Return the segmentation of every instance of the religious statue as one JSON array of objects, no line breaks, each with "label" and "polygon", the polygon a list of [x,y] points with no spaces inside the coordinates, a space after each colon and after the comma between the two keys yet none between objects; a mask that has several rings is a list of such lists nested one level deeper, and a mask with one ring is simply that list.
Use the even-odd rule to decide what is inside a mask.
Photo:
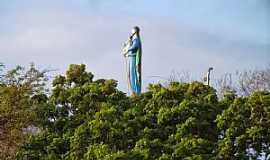
[{"label": "religious statue", "polygon": [[127,58],[128,62],[127,64],[128,66],[127,72],[127,76],[129,88],[132,92],[132,94],[140,94],[141,92],[142,81],[141,74],[141,62],[142,50],[140,37],[139,33],[140,31],[139,27],[135,26],[132,30],[131,34],[128,41],[124,44],[123,53],[124,53],[124,57]]}]

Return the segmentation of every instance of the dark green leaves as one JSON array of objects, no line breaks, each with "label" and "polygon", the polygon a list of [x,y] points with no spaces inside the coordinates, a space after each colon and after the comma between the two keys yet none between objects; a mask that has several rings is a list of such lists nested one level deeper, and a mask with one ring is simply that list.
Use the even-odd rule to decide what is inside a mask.
[{"label": "dark green leaves", "polygon": [[57,76],[53,82],[53,90],[49,97],[42,94],[38,94],[32,97],[32,102],[37,108],[33,111],[38,115],[40,131],[41,132],[31,137],[18,153],[17,159],[64,159],[79,160],[83,159],[90,160],[175,160],[181,159],[188,160],[237,159],[259,158],[263,154],[270,154],[270,141],[270,92],[258,92],[243,98],[238,97],[234,93],[226,94],[222,100],[218,100],[215,89],[198,82],[194,82],[190,84],[176,82],[172,82],[166,87],[159,84],[150,85],[148,91],[139,95],[129,97],[124,93],[118,90],[116,81],[103,79],[93,80],[93,75],[85,70],[85,65],[71,65],[65,75]]}]

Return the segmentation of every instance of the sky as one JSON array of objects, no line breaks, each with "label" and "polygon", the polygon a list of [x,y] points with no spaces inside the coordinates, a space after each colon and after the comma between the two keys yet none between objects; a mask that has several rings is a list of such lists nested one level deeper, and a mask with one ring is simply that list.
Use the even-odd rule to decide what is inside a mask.
[{"label": "sky", "polygon": [[133,26],[138,25],[141,29],[141,36],[143,48],[142,67],[143,85],[145,89],[148,83],[152,83],[168,77],[174,72],[189,72],[194,79],[201,79],[209,66],[214,67],[213,76],[218,77],[226,73],[245,69],[264,68],[270,64],[270,0],[206,0],[202,1],[188,0],[102,0],[0,0],[0,62],[4,63],[9,69],[17,65],[28,66],[32,61],[41,69],[52,69],[57,71],[53,74],[63,74],[69,65],[83,63],[87,65],[87,70],[93,72],[96,78],[116,79],[119,83],[119,89],[127,91],[125,60],[121,52],[122,45],[127,39]]}]

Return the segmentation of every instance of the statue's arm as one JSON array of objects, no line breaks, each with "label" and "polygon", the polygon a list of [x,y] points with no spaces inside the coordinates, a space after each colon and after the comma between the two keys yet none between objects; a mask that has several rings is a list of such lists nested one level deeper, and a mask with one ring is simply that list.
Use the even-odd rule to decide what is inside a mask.
[{"label": "statue's arm", "polygon": [[138,39],[134,39],[131,46],[128,48],[128,52],[137,50],[139,47],[139,43]]},{"label": "statue's arm", "polygon": [[132,42],[132,41],[130,36],[129,40],[127,40],[124,44],[122,51],[124,56],[126,57],[127,56],[129,51],[128,51],[130,47]]}]

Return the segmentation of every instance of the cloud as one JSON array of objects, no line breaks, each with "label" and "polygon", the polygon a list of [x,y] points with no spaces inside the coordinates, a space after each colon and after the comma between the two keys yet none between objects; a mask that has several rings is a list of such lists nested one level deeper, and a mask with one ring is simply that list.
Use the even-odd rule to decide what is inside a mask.
[{"label": "cloud", "polygon": [[260,66],[268,63],[270,45],[268,42],[264,43],[244,36],[236,30],[214,30],[190,24],[186,24],[182,21],[177,21],[173,18],[163,19],[159,17],[145,16],[115,15],[103,14],[96,14],[91,10],[77,10],[68,5],[67,7],[57,4],[53,7],[51,5],[40,8],[31,8],[27,10],[18,11],[6,14],[0,24],[4,28],[0,29],[0,49],[1,61],[9,65],[21,64],[25,65],[33,61],[43,68],[49,67],[59,69],[59,72],[63,72],[70,63],[85,63],[90,71],[94,72],[97,78],[113,78],[119,80],[119,88],[126,90],[125,68],[124,59],[120,52],[122,44],[127,38],[131,28],[135,25],[139,25],[142,31],[143,51],[143,71],[144,85],[155,80],[151,76],[168,76],[172,70],[176,70],[180,71],[185,70],[190,71],[195,78],[200,78],[205,71],[210,66],[215,66],[216,75],[233,70],[251,67]]}]

